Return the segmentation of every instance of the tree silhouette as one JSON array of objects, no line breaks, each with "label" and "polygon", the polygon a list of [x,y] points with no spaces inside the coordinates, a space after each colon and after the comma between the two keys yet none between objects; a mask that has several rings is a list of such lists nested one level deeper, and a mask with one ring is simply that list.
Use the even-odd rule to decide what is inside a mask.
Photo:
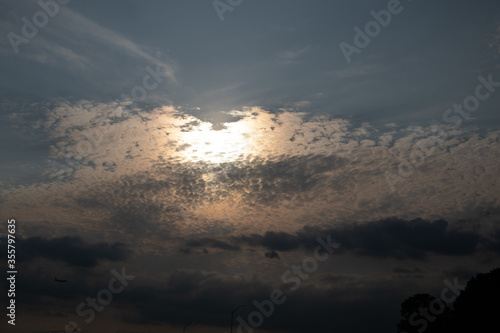
[{"label": "tree silhouette", "polygon": [[[500,313],[500,268],[496,268],[488,273],[480,273],[468,281],[465,290],[461,292],[453,304],[453,311],[446,307],[439,309],[439,300],[428,294],[416,294],[403,301],[401,305],[401,314],[404,318],[397,326],[398,332],[419,333],[483,332],[488,332],[499,331],[500,325],[498,321],[498,317]],[[432,304],[437,305],[432,312]]]},{"label": "tree silhouette", "polygon": [[[397,327],[399,332],[416,333],[420,333],[426,331],[427,333],[442,332],[441,330],[445,327],[451,316],[451,310],[445,306],[443,302],[428,294],[417,294],[410,297],[401,304],[401,313],[404,319],[400,321]],[[435,308],[435,305],[439,305],[443,307],[438,312]]]},{"label": "tree silhouette", "polygon": [[498,319],[500,312],[500,268],[497,268],[488,273],[482,274],[478,274],[467,283],[466,288],[457,298],[454,303],[454,316],[453,325],[455,329],[460,327],[460,330],[469,332],[490,331],[495,327],[497,332],[500,326]]}]

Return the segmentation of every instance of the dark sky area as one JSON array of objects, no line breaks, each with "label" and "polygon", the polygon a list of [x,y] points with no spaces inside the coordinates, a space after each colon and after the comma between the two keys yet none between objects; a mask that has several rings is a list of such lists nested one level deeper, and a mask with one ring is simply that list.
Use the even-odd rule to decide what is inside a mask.
[{"label": "dark sky area", "polygon": [[[145,0],[1,0],[0,5],[0,199],[2,276],[7,274],[8,219],[16,220],[16,326],[8,324],[5,314],[0,324],[1,332],[46,333],[50,332],[119,333],[229,332],[232,313],[235,332],[296,333],[326,332],[333,333],[396,332],[403,300],[420,292],[439,297],[454,284],[463,284],[478,272],[488,272],[500,265],[500,207],[498,166],[500,161],[500,4],[497,0],[464,1],[396,0]],[[2,307],[7,306],[8,279],[0,284]]]}]

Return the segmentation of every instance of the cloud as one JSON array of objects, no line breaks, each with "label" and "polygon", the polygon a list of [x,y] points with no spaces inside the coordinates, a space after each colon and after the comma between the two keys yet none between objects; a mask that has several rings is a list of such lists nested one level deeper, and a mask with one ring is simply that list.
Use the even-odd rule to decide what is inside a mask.
[{"label": "cloud", "polygon": [[464,232],[448,229],[448,222],[443,220],[429,221],[418,219],[407,221],[396,219],[388,219],[371,223],[347,225],[332,229],[331,231],[337,241],[341,243],[343,248],[351,251],[359,255],[378,257],[390,257],[398,259],[404,259],[408,258],[421,260],[426,258],[428,254],[456,256],[465,256],[475,254],[481,239],[479,235],[473,232]]},{"label": "cloud", "polygon": [[[38,106],[45,111],[44,118],[30,128],[36,137],[43,137],[50,147],[44,177],[39,183],[22,187],[10,187],[2,199],[12,216],[22,216],[25,221],[37,221],[39,227],[49,227],[55,237],[68,234],[68,229],[51,228],[50,223],[57,223],[107,242],[115,241],[120,237],[149,237],[159,242],[175,235],[181,239],[206,237],[216,239],[224,235],[237,236],[264,235],[265,231],[299,230],[306,225],[330,226],[341,223],[376,221],[395,215],[405,222],[419,216],[426,221],[474,219],[496,205],[497,177],[496,161],[500,163],[499,130],[480,134],[473,130],[452,130],[411,175],[400,179],[391,193],[385,172],[399,175],[400,159],[408,159],[416,142],[429,137],[436,126],[391,127],[382,131],[366,123],[355,126],[348,120],[293,112],[270,112],[257,107],[231,111],[233,119],[224,124],[225,130],[215,130],[210,123],[172,107],[162,107],[147,111],[124,103],[98,103],[83,100]],[[227,147],[236,138],[239,146],[225,157]],[[205,157],[210,149],[224,154]],[[58,209],[58,216],[49,215],[50,209]]]},{"label": "cloud", "polygon": [[205,248],[204,248],[200,251],[195,251],[191,248],[182,248],[178,251],[184,254],[189,255],[196,254],[196,255],[200,254],[204,254],[205,255],[209,254],[209,251]]},{"label": "cloud", "polygon": [[495,240],[488,245],[488,249],[497,253],[500,254],[500,229],[494,233],[494,238]]},{"label": "cloud", "polygon": [[88,244],[79,237],[75,236],[65,236],[65,237],[50,239],[45,239],[41,237],[32,237],[24,239],[20,238],[17,239],[18,249],[17,260],[22,261],[27,261],[40,257],[54,261],[60,261],[71,266],[88,267],[93,267],[97,266],[98,262],[103,260],[112,261],[121,261],[125,259],[130,255],[130,251],[124,244],[120,243],[107,244],[107,243]]},{"label": "cloud", "polygon": [[425,278],[424,273],[420,268],[416,267],[412,269],[410,269],[399,267],[394,267],[393,271],[398,274],[398,278],[403,279],[421,279]]},{"label": "cloud", "polygon": [[202,239],[191,240],[186,243],[186,246],[191,247],[208,247],[225,250],[234,251],[240,251],[241,249],[239,246],[230,244],[230,243],[215,239],[209,238],[200,238]]},{"label": "cloud", "polygon": [[[473,255],[479,251],[490,250],[496,251],[497,243],[484,237],[474,231],[462,231],[450,228],[448,222],[443,220],[429,221],[418,219],[407,221],[394,218],[364,223],[340,224],[334,227],[316,227],[306,226],[294,233],[280,232],[267,232],[262,235],[254,234],[231,237],[225,240],[208,239],[189,241],[185,244],[190,247],[203,247],[211,244],[215,247],[234,251],[234,247],[240,248],[239,244],[245,244],[252,248],[262,247],[271,250],[268,254],[276,251],[294,251],[302,248],[312,250],[317,246],[317,237],[326,237],[330,234],[332,241],[342,244],[339,253],[350,253],[360,256],[402,259],[424,260],[430,255],[461,256]],[[398,268],[395,272],[400,273],[409,273]],[[417,274],[421,271],[412,271]]]},{"label": "cloud", "polygon": [[[221,327],[227,325],[227,313],[238,304],[247,304],[236,314],[245,319],[254,309],[253,301],[261,302],[269,298],[269,294],[275,288],[258,280],[237,276],[225,276],[213,273],[194,271],[176,271],[171,274],[162,287],[158,286],[145,286],[132,288],[121,296],[122,301],[134,306],[123,319],[127,322],[158,323],[168,323],[176,325],[184,325],[192,319],[193,310],[197,315],[197,324],[202,325],[211,325]],[[388,286],[380,281],[375,281],[370,285],[352,285],[347,288],[338,284],[320,285],[306,284],[292,294],[288,286],[283,285],[279,286],[287,298],[284,304],[276,306],[273,315],[265,319],[262,329],[270,330],[274,329],[289,330],[295,332],[325,331],[334,326],[341,332],[363,331],[362,326],[379,326],[382,322],[397,323],[398,318],[398,304],[405,294],[398,286]],[[356,324],[359,313],[363,313],[366,321],[362,325]],[[388,308],[393,308],[394,313],[388,313]],[[388,307],[382,307],[381,304],[392,304]],[[353,281],[346,278],[345,281]]]},{"label": "cloud", "polygon": [[[67,13],[65,13],[70,28],[80,35],[92,36],[90,37],[104,45],[109,45],[121,50],[137,58],[141,58],[145,60],[150,64],[162,65],[168,78],[174,82],[176,81],[174,74],[174,68],[170,63],[163,62],[147,53],[140,48],[138,44],[123,36],[116,32],[104,27],[71,9],[67,7]],[[78,42],[82,42],[80,38]]]},{"label": "cloud", "polygon": [[[123,309],[121,320],[125,323],[160,324],[167,323],[181,327],[195,318],[197,325],[209,325],[217,327],[227,327],[227,314],[238,304],[247,304],[245,308],[238,312],[239,317],[246,318],[255,309],[253,302],[266,300],[274,288],[281,288],[287,299],[285,303],[276,307],[273,316],[266,319],[262,329],[280,328],[300,332],[320,331],[325,330],[334,323],[338,327],[350,327],[350,331],[363,331],[352,324],[353,319],[361,310],[373,314],[366,317],[373,324],[385,321],[388,307],[381,308],[380,304],[391,304],[395,308],[393,318],[389,323],[397,323],[397,304],[406,292],[398,285],[389,285],[383,280],[372,280],[372,283],[361,283],[354,278],[346,275],[335,281],[326,277],[324,282],[318,279],[304,281],[300,288],[294,292],[277,277],[276,281],[265,282],[257,276],[245,275],[225,275],[211,271],[193,270],[174,270],[162,278],[147,276],[141,276],[127,266],[126,273],[139,276],[119,296],[113,298],[113,307]],[[88,274],[78,280],[77,272],[71,273],[68,284],[58,284],[53,281],[52,273],[47,266],[36,268],[30,265],[22,275],[18,276],[19,292],[16,297],[19,306],[31,305],[31,313],[44,313],[49,306],[54,313],[67,317],[75,315],[75,308],[89,297],[94,297],[100,289],[107,286],[107,282],[112,276],[108,270],[99,270],[98,275]],[[328,316],[333,310],[337,314],[335,317]],[[302,324],[304,320],[309,321],[307,325]],[[6,279],[2,284],[6,286]]]},{"label": "cloud", "polygon": [[122,231],[130,235],[139,236],[158,231],[157,229],[153,230],[154,223],[158,223],[162,220],[161,216],[164,211],[165,207],[154,203],[147,203],[138,201],[134,202],[133,201],[123,205],[118,204],[117,206],[112,207],[112,215],[109,220],[111,228]]},{"label": "cloud", "polygon": [[236,237],[235,240],[237,242],[242,242],[252,246],[260,246],[265,247],[272,250],[287,251],[298,249],[301,245],[299,239],[295,236],[285,232],[275,232],[269,231],[262,235],[253,234],[249,236],[244,236]]},{"label": "cloud", "polygon": [[269,251],[265,253],[265,257],[268,258],[272,259],[275,258],[280,259],[280,257],[279,253],[273,250],[274,251]]},{"label": "cloud", "polygon": [[288,65],[289,64],[295,64],[300,62],[296,59],[298,58],[302,55],[306,53],[310,48],[310,46],[306,46],[302,48],[297,50],[290,50],[279,53],[276,55],[276,59],[279,63]]},{"label": "cloud", "polygon": [[217,181],[222,182],[227,190],[242,189],[246,188],[252,190],[243,194],[247,200],[254,202],[256,201],[261,204],[271,204],[311,190],[319,184],[328,172],[341,168],[345,163],[345,159],[335,156],[308,155],[306,156],[283,156],[275,160],[267,159],[254,159],[231,165],[227,172],[221,174]]},{"label": "cloud", "polygon": [[[40,64],[39,70],[41,75],[51,75],[64,82],[70,78],[73,82],[73,86],[57,87],[62,91],[73,89],[72,93],[81,96],[99,91],[115,95],[117,100],[124,93],[129,93],[135,84],[130,85],[130,78],[135,78],[140,85],[142,77],[148,74],[145,70],[146,66],[159,67],[162,71],[161,75],[167,79],[171,87],[177,83],[175,74],[177,66],[172,60],[146,46],[140,44],[119,32],[114,31],[75,10],[70,2],[68,5],[59,5],[59,12],[54,16],[49,18],[48,24],[40,28],[38,33],[26,43],[19,46],[19,52],[15,54],[10,43],[4,40],[0,45],[0,52],[6,55],[15,56],[21,59]],[[23,23],[16,15],[30,17],[41,9],[37,2],[21,1],[9,1],[10,11],[18,14],[4,17],[0,24],[10,31],[22,36],[21,30]],[[120,53],[120,57],[115,56]]]}]

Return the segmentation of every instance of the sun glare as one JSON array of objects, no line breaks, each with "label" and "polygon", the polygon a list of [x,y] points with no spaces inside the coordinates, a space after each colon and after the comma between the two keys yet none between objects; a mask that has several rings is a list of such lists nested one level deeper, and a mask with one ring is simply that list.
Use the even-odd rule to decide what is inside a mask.
[{"label": "sun glare", "polygon": [[249,142],[249,137],[244,124],[237,122],[224,124],[224,128],[217,130],[213,129],[213,124],[204,122],[188,131],[180,133],[181,152],[184,158],[191,161],[203,161],[213,163],[233,162],[237,160],[248,152]]}]

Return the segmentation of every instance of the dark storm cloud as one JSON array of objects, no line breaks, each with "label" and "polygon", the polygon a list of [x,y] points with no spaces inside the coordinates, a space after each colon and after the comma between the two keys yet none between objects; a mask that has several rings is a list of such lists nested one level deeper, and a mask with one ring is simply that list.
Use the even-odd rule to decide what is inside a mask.
[{"label": "dark storm cloud", "polygon": [[460,256],[471,255],[475,253],[481,238],[478,234],[471,232],[464,232],[448,229],[448,222],[441,220],[431,222],[419,219],[408,221],[396,219],[388,219],[371,223],[351,225],[346,225],[332,231],[336,238],[343,246],[356,254],[379,257],[391,257],[399,259],[409,258],[414,259],[425,259],[429,253]]},{"label": "dark storm cloud", "polygon": [[105,243],[88,244],[78,236],[68,236],[60,238],[46,239],[39,237],[33,237],[25,239],[17,238],[17,261],[27,261],[35,258],[40,257],[55,261],[61,261],[71,266],[90,267],[95,267],[99,261],[105,260],[112,261],[120,261],[126,259],[130,253],[127,247],[121,243],[115,243],[111,244]]},{"label": "dark storm cloud", "polygon": [[209,254],[208,250],[205,248],[199,251],[195,251],[191,248],[182,248],[178,251],[184,254],[190,255],[193,254],[205,254],[203,255]]},{"label": "dark storm cloud", "polygon": [[198,239],[189,241],[185,244],[189,247],[208,247],[232,251],[240,251],[241,249],[239,246],[231,244],[231,243],[216,239],[212,238],[200,238]]},{"label": "dark storm cloud", "polygon": [[[484,238],[474,232],[456,230],[449,228],[448,222],[443,220],[427,221],[420,219],[409,221],[397,219],[388,219],[364,224],[344,224],[332,228],[310,227],[304,227],[296,233],[276,232],[267,232],[262,235],[255,234],[232,237],[226,241],[216,240],[229,249],[229,244],[245,244],[251,247],[263,247],[270,250],[289,251],[301,248],[314,249],[317,245],[317,237],[324,237],[331,235],[331,240],[342,245],[338,252],[348,251],[360,256],[364,256],[424,260],[429,254],[455,256],[462,256],[473,255],[480,249],[480,245],[487,249],[496,250],[497,243]],[[208,239],[203,242],[190,241],[186,244],[191,247],[202,247],[208,244]],[[210,239],[215,245],[216,239]]]},{"label": "dark storm cloud", "polygon": [[224,240],[213,238],[202,238],[189,240],[184,244],[188,247],[195,248],[211,247],[225,250],[236,251],[242,250],[240,244],[244,244],[253,247],[264,247],[271,250],[264,255],[270,258],[276,257],[279,258],[279,254],[274,250],[283,251],[289,251],[297,249],[302,245],[299,238],[295,235],[284,232],[267,232],[263,235],[253,234],[246,236],[245,235],[234,237]]},{"label": "dark storm cloud", "polygon": [[274,251],[269,251],[265,253],[265,257],[272,259],[276,258],[279,259],[280,259],[280,257],[279,253],[273,250]]},{"label": "dark storm cloud", "polygon": [[488,249],[497,253],[500,254],[500,230],[497,230],[494,235],[495,239],[496,240],[492,242],[488,245]]},{"label": "dark storm cloud", "polygon": [[296,249],[300,247],[301,245],[300,241],[297,236],[284,232],[267,232],[263,235],[253,234],[249,236],[241,236],[235,239],[237,241],[242,242],[252,246],[262,246],[268,248],[272,250],[284,251],[288,251]]}]

